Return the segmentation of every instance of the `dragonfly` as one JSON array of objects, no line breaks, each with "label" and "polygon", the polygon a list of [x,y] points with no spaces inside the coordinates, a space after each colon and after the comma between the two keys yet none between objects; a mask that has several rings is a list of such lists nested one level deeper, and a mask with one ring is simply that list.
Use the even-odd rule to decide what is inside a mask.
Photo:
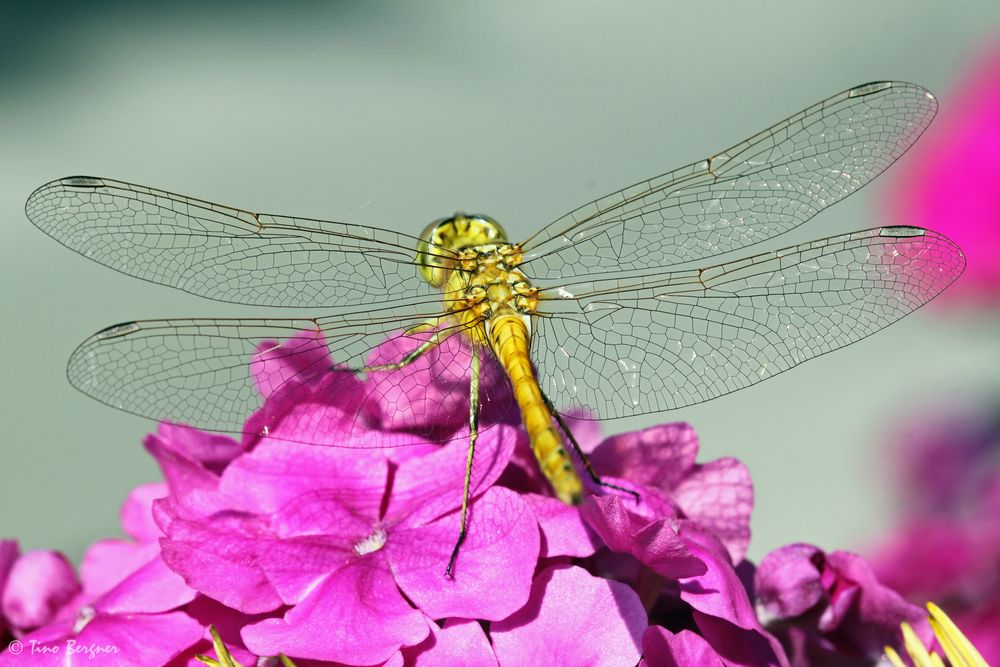
[{"label": "dragonfly", "polygon": [[[246,305],[314,309],[308,317],[142,319],[105,328],[84,341],[69,358],[67,376],[74,386],[98,401],[137,415],[217,431],[278,435],[267,423],[245,421],[262,401],[247,362],[264,347],[269,355],[303,355],[303,347],[281,342],[306,339],[333,361],[290,364],[275,384],[292,387],[319,373],[358,373],[376,382],[365,403],[400,392],[409,365],[436,354],[439,367],[467,379],[468,427],[460,436],[469,442],[459,537],[447,569],[450,573],[466,531],[471,469],[484,401],[501,394],[482,382],[484,361],[494,365],[518,408],[540,468],[561,501],[579,504],[585,489],[568,450],[584,458],[564,418],[582,405],[593,419],[616,419],[682,408],[746,388],[808,360],[863,339],[921,307],[952,283],[964,270],[964,255],[958,245],[934,231],[911,226],[883,226],[754,253],[745,250],[788,232],[864,186],[907,151],[936,114],[937,101],[925,88],[905,82],[879,81],[854,87],[820,101],[731,147],[577,207],[520,242],[511,241],[497,221],[485,215],[459,213],[432,223],[418,236],[359,224],[259,213],[108,178],[75,175],[46,183],[28,197],[25,214],[37,227],[74,251],[126,274],[219,301]],[[440,409],[441,394],[408,386],[405,428],[420,433],[421,415]],[[353,411],[363,431],[367,406],[330,403],[331,412]],[[387,338],[405,341],[394,360],[375,353]],[[348,446],[381,446],[385,442],[358,437]],[[326,444],[317,428],[314,443]]]}]

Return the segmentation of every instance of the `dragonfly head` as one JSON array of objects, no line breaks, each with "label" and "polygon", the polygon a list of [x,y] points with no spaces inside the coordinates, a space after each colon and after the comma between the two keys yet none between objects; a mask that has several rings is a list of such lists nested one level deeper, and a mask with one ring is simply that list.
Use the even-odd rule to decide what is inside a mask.
[{"label": "dragonfly head", "polygon": [[433,286],[440,287],[446,283],[456,263],[456,258],[453,254],[474,247],[507,242],[507,235],[498,222],[485,215],[456,213],[454,216],[438,220],[428,225],[421,236],[416,257],[422,277]]}]

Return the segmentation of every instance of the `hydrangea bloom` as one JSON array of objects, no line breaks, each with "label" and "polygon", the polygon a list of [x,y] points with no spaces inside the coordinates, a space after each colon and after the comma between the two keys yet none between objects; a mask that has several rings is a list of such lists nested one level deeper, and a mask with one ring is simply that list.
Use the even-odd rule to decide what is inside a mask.
[{"label": "hydrangea bloom", "polygon": [[[756,579],[772,609],[766,625],[757,614],[753,567],[745,560],[754,492],[747,469],[735,458],[697,463],[698,438],[687,424],[668,424],[601,440],[591,422],[573,421],[573,428],[605,480],[636,492],[637,497],[589,485],[592,494],[580,508],[559,503],[540,474],[495,368],[485,368],[490,404],[484,414],[470,484],[469,530],[450,579],[444,573],[457,538],[467,450],[460,432],[466,422],[468,379],[433,356],[400,372],[412,375],[392,392],[349,375],[323,372],[330,365],[323,348],[301,339],[283,343],[301,354],[276,356],[273,344],[263,346],[251,369],[265,403],[251,418],[241,441],[164,423],[144,444],[161,467],[166,483],[137,488],[122,511],[127,540],[105,540],[87,550],[79,583],[49,554],[46,569],[64,572],[32,596],[15,576],[22,568],[10,545],[0,543],[0,592],[33,614],[5,616],[11,634],[40,646],[63,647],[68,643],[117,647],[115,656],[98,655],[86,664],[196,664],[195,655],[211,652],[212,624],[233,656],[243,664],[284,652],[301,665],[516,665],[520,664],[777,665],[804,664],[788,624],[848,664],[866,664],[885,624],[916,619],[911,606],[891,596],[854,557],[832,554],[810,574],[818,550],[809,551],[790,578],[782,568],[762,567]],[[419,418],[410,390],[425,395],[429,387],[448,409]],[[398,357],[398,338],[374,352],[374,359]],[[327,447],[300,444],[320,428]],[[295,385],[274,380],[305,369]],[[353,421],[360,410],[367,428],[359,433]],[[65,656],[43,655],[39,662],[65,662]],[[0,664],[20,664],[8,652]]]},{"label": "hydrangea bloom", "polygon": [[1000,48],[995,36],[987,49],[979,55],[942,107],[941,113],[899,167],[891,170],[888,176],[892,185],[884,192],[883,205],[890,224],[925,226],[945,234],[961,246],[967,255],[967,266],[964,277],[937,299],[937,303],[975,302],[993,306],[1000,304],[1000,201],[997,196],[997,185],[1000,181]]}]

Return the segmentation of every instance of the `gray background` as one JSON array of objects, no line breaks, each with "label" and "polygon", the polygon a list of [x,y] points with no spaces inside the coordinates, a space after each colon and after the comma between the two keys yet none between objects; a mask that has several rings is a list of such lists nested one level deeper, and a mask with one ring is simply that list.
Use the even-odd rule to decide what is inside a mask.
[{"label": "gray background", "polygon": [[[110,410],[73,391],[62,376],[66,357],[80,340],[107,324],[141,317],[246,313],[126,277],[70,253],[29,225],[21,207],[33,188],[52,178],[79,173],[110,176],[263,211],[347,220],[418,233],[429,221],[460,209],[490,213],[516,238],[599,195],[719,150],[836,91],[874,79],[899,77],[937,90],[943,106],[963,63],[1000,23],[1000,3],[929,3],[901,1],[825,3],[631,3],[593,2],[280,4],[225,3],[212,9],[180,2],[161,12],[115,4],[48,5],[44,11],[6,7],[0,44],[0,296],[3,315],[0,396],[0,535],[17,536],[25,547],[58,547],[76,558],[93,539],[118,534],[117,507],[132,485],[159,477],[139,442],[153,423]],[[751,557],[789,541],[810,541],[829,548],[863,545],[888,523],[892,510],[887,471],[875,453],[892,420],[912,407],[978,393],[996,384],[997,326],[970,312],[917,315],[858,345],[822,358],[749,390],[660,418],[691,421],[702,437],[702,459],[734,455],[748,463],[758,489]],[[876,225],[876,183],[783,240],[792,241]],[[608,423],[611,433],[656,420]]]}]

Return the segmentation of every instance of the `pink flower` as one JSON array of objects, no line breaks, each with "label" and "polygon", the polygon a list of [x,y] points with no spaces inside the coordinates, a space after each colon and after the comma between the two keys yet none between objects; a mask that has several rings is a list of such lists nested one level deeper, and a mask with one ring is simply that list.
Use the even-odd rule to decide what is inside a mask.
[{"label": "pink flower", "polygon": [[947,608],[950,615],[991,664],[1000,663],[1000,578],[1000,524],[995,520],[1000,509],[1000,410],[993,404],[921,412],[919,418],[909,420],[900,426],[885,456],[899,462],[898,491],[902,512],[897,526],[870,550],[873,566],[880,579],[912,601],[935,600]]},{"label": "pink flower", "polygon": [[[203,475],[170,473],[178,467],[198,469],[191,461],[164,459],[168,479],[197,479],[197,502],[188,501],[183,488],[156,507],[166,534],[162,556],[192,586],[228,606],[250,615],[290,607],[283,617],[265,620],[242,629],[245,645],[263,656],[283,651],[294,656],[361,664],[384,661],[404,646],[416,646],[427,637],[429,618],[502,618],[523,605],[528,598],[539,542],[538,525],[527,505],[512,491],[491,486],[508,461],[516,439],[525,437],[508,426],[499,426],[482,434],[476,451],[483,453],[472,481],[473,504],[469,535],[459,555],[454,581],[443,575],[459,531],[456,510],[460,504],[466,455],[465,446],[455,442],[392,466],[381,451],[315,447],[265,439],[252,451],[233,461],[214,481]],[[151,440],[156,453],[176,452]]]},{"label": "pink flower", "polygon": [[967,255],[967,268],[964,277],[941,297],[943,303],[974,302],[995,306],[1000,302],[1000,201],[997,194],[1000,187],[1000,49],[995,40],[975,61],[951,95],[943,97],[939,116],[900,166],[890,172],[890,187],[885,192],[884,207],[891,224],[923,226],[945,234],[959,244]]},{"label": "pink flower", "polygon": [[[84,556],[80,583],[65,557],[54,552],[29,552],[16,562],[4,590],[5,606],[11,610],[10,618],[15,627],[33,630],[17,634],[32,664],[74,665],[113,664],[163,664],[197,642],[206,633],[202,625],[180,610],[195,598],[196,593],[185,585],[179,576],[169,570],[160,558],[155,542],[131,544],[125,541],[108,541],[94,544]],[[126,530],[150,521],[138,519],[141,512],[134,505],[149,507],[148,489],[140,487],[130,498],[123,512]],[[24,664],[24,657],[8,652],[0,656],[0,665]]]},{"label": "pink flower", "polygon": [[879,582],[869,564],[856,554],[840,551],[828,553],[808,544],[794,544],[772,551],[761,561],[755,576],[755,587],[759,606],[770,619],[769,625],[782,639],[794,665],[843,665],[852,659],[860,665],[879,658],[885,645],[899,646],[901,642],[900,623],[905,621],[914,626],[925,645],[929,645],[932,635],[923,609],[907,602],[897,593]]},{"label": "pink flower", "polygon": [[72,566],[62,554],[49,550],[34,550],[12,559],[17,552],[16,543],[10,542],[5,550],[9,565],[0,600],[0,612],[8,625],[18,632],[30,631],[51,621],[62,606],[79,592],[80,587]]}]

